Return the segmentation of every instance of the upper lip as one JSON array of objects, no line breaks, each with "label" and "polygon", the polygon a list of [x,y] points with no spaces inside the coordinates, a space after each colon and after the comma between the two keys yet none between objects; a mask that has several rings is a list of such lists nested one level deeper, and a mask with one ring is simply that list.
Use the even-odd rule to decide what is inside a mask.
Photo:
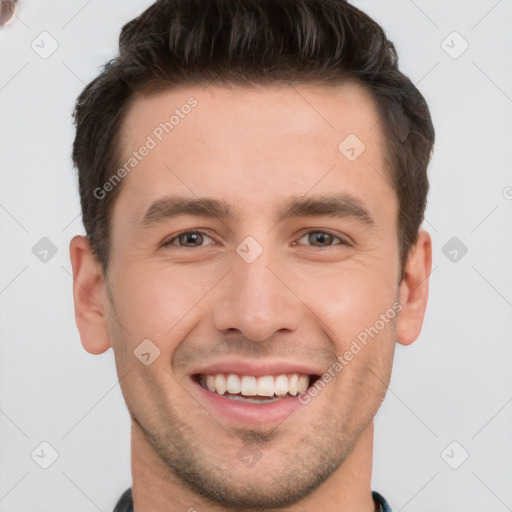
[{"label": "upper lip", "polygon": [[226,360],[209,363],[197,368],[197,370],[192,372],[193,375],[203,374],[207,375],[224,374],[231,374],[257,376],[288,374],[295,373],[309,375],[318,375],[322,372],[304,363],[285,361],[262,361],[258,362],[238,359],[236,360]]}]

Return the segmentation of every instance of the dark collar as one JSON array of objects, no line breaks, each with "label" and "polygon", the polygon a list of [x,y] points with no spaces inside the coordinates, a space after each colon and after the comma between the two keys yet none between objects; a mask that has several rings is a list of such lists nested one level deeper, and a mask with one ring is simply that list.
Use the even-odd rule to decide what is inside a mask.
[{"label": "dark collar", "polygon": [[[114,512],[133,512],[133,508],[132,489],[130,488],[124,492],[113,511]],[[372,491],[372,495],[374,502],[380,505],[380,512],[392,512],[392,509],[382,495],[375,491]]]}]

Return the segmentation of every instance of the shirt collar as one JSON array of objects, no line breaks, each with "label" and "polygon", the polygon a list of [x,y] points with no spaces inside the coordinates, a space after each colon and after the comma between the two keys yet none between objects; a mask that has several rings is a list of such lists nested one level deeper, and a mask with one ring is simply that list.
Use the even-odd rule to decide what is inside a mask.
[{"label": "shirt collar", "polygon": [[[133,508],[132,489],[128,488],[122,495],[113,511],[114,512],[133,512]],[[376,491],[372,491],[372,495],[374,502],[380,505],[380,512],[393,512],[391,508],[383,496]]]}]

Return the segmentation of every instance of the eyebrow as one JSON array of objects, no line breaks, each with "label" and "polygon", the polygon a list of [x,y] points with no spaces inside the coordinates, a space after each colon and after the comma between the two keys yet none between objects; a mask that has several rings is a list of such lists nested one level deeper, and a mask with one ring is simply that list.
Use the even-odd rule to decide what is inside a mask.
[{"label": "eyebrow", "polygon": [[[376,223],[370,211],[358,197],[346,193],[331,195],[301,196],[291,196],[279,211],[277,217],[277,222],[297,217],[317,216],[326,216],[340,218],[352,218],[369,227],[375,227]],[[207,197],[197,198],[178,196],[168,196],[154,202],[147,210],[141,222],[142,226],[150,226],[177,217],[187,215],[205,217],[226,220],[237,220],[239,216],[236,209],[226,201]]]}]

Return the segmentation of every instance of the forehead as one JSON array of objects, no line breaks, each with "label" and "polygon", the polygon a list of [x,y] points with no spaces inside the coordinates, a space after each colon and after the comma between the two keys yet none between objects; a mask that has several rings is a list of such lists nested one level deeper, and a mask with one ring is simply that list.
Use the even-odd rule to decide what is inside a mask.
[{"label": "forehead", "polygon": [[119,201],[129,203],[131,215],[141,218],[149,204],[168,194],[176,195],[220,197],[241,207],[251,205],[262,211],[281,203],[285,196],[305,195],[310,191],[322,194],[338,189],[350,193],[364,194],[375,207],[394,196],[385,168],[384,142],[374,104],[369,92],[361,85],[349,82],[336,87],[298,86],[287,84],[269,87],[230,87],[217,85],[201,86],[181,86],[136,97],[125,116],[120,139],[122,162],[126,170]]}]

